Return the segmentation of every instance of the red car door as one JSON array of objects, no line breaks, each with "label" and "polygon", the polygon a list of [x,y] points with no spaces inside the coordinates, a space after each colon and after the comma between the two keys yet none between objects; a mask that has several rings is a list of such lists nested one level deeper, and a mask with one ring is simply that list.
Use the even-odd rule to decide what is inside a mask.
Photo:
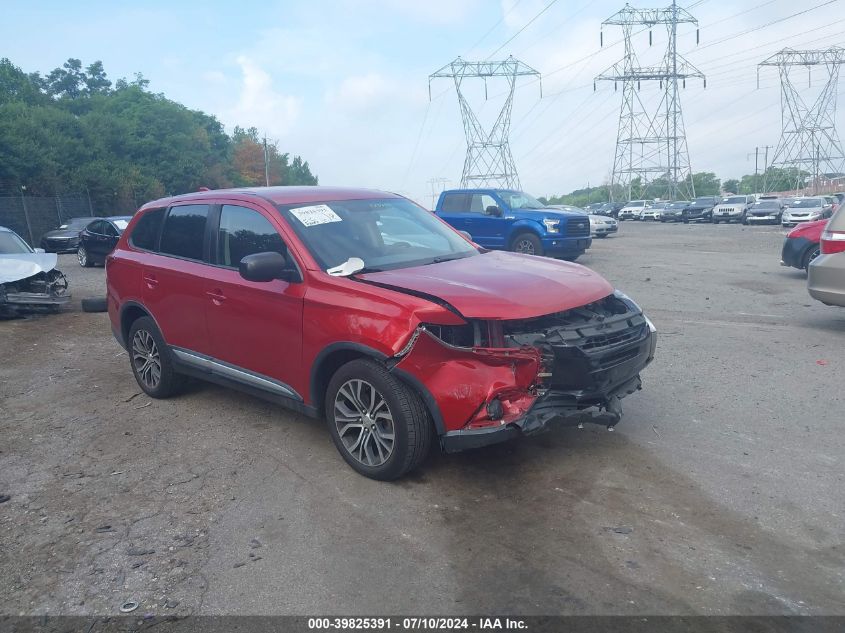
[{"label": "red car door", "polygon": [[206,251],[206,224],[210,208],[208,204],[187,203],[169,208],[163,224],[158,253],[145,253],[142,275],[143,302],[150,311],[169,346],[185,351],[206,355],[210,354],[210,350],[205,311],[208,299],[205,293],[205,278],[210,267],[204,260]]},{"label": "red car door", "polygon": [[305,283],[276,280],[268,282],[251,282],[240,276],[237,266],[243,257],[254,253],[272,251],[283,253],[288,249],[278,229],[279,218],[275,211],[242,202],[235,204],[223,204],[220,209],[215,234],[211,239],[213,266],[207,271],[204,286],[206,293],[206,316],[213,358],[223,365],[215,370],[243,383],[296,399],[306,396],[307,372],[301,365],[303,307]]}]

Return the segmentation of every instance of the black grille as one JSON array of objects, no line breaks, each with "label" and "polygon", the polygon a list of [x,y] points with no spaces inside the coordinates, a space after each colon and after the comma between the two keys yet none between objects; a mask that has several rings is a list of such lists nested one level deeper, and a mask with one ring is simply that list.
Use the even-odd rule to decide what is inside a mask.
[{"label": "black grille", "polygon": [[589,337],[582,343],[577,346],[584,350],[593,350],[611,347],[623,344],[633,340],[637,340],[641,337],[642,325],[613,334],[605,334]]},{"label": "black grille", "polygon": [[576,218],[569,218],[566,223],[565,235],[568,237],[588,237],[590,234],[590,227],[589,218],[585,217],[580,217]]}]

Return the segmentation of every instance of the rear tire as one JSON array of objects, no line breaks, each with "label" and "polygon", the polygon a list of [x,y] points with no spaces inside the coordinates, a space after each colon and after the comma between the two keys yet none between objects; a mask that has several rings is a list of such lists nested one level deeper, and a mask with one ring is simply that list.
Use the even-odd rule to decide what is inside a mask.
[{"label": "rear tire", "polygon": [[80,245],[77,250],[77,258],[80,265],[81,266],[86,268],[91,267],[94,265],[89,254],[83,245]]},{"label": "rear tire", "polygon": [[809,266],[812,261],[820,255],[820,246],[821,245],[817,244],[810,247],[804,255],[802,259],[802,267],[805,272],[809,273]]},{"label": "rear tire", "polygon": [[544,252],[543,246],[539,238],[534,233],[526,232],[518,235],[512,240],[511,251],[524,254],[542,256]]},{"label": "rear tire", "polygon": [[127,339],[127,351],[129,355],[131,368],[138,384],[145,393],[151,397],[159,399],[167,398],[179,392],[185,383],[185,377],[177,372],[170,351],[152,318],[142,317],[132,322]]},{"label": "rear tire", "polygon": [[334,443],[343,458],[355,471],[369,478],[385,481],[395,480],[418,466],[429,453],[434,433],[433,427],[427,411],[418,394],[388,371],[381,363],[368,359],[356,359],[340,367],[330,381],[325,398],[326,420]]}]

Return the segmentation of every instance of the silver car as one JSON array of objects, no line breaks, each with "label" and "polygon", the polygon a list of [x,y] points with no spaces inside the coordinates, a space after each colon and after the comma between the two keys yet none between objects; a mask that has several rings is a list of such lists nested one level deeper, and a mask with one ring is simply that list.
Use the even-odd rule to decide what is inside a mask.
[{"label": "silver car", "polygon": [[826,226],[821,238],[821,254],[810,263],[808,270],[808,291],[812,297],[826,304],[845,307],[845,207],[840,207]]},{"label": "silver car", "polygon": [[748,211],[756,201],[754,195],[735,195],[726,197],[717,205],[714,208],[712,214],[712,220],[714,224],[735,222],[747,224],[746,216]]},{"label": "silver car", "polygon": [[781,223],[783,227],[792,227],[802,222],[810,222],[831,217],[832,213],[832,204],[828,203],[824,197],[818,196],[813,197],[805,197],[795,198],[781,216]]},{"label": "silver car", "polygon": [[592,237],[604,238],[618,231],[618,221],[613,218],[591,213],[587,210],[569,205],[549,205],[550,208],[558,209],[566,211],[580,213],[588,215],[590,222],[590,229]]}]

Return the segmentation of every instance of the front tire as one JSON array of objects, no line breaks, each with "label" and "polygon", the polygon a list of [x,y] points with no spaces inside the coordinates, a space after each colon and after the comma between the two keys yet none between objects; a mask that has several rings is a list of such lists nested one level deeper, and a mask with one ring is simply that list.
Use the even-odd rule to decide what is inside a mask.
[{"label": "front tire", "polygon": [[544,252],[543,246],[540,240],[535,234],[528,232],[519,234],[515,237],[512,243],[511,251],[524,254],[542,256]]},{"label": "front tire", "polygon": [[334,443],[344,460],[357,472],[372,479],[387,481],[397,479],[418,466],[429,453],[433,436],[433,426],[419,395],[394,376],[380,363],[367,359],[356,359],[342,366],[333,376],[328,387],[325,400],[326,420]]},{"label": "front tire", "polygon": [[176,371],[170,352],[152,317],[141,317],[134,321],[129,330],[127,345],[132,370],[138,384],[145,393],[151,397],[159,399],[167,398],[179,392],[184,384],[186,378]]},{"label": "front tire", "polygon": [[80,245],[77,250],[77,258],[80,265],[85,268],[93,267],[93,262],[90,256],[84,246],[85,245]]}]

